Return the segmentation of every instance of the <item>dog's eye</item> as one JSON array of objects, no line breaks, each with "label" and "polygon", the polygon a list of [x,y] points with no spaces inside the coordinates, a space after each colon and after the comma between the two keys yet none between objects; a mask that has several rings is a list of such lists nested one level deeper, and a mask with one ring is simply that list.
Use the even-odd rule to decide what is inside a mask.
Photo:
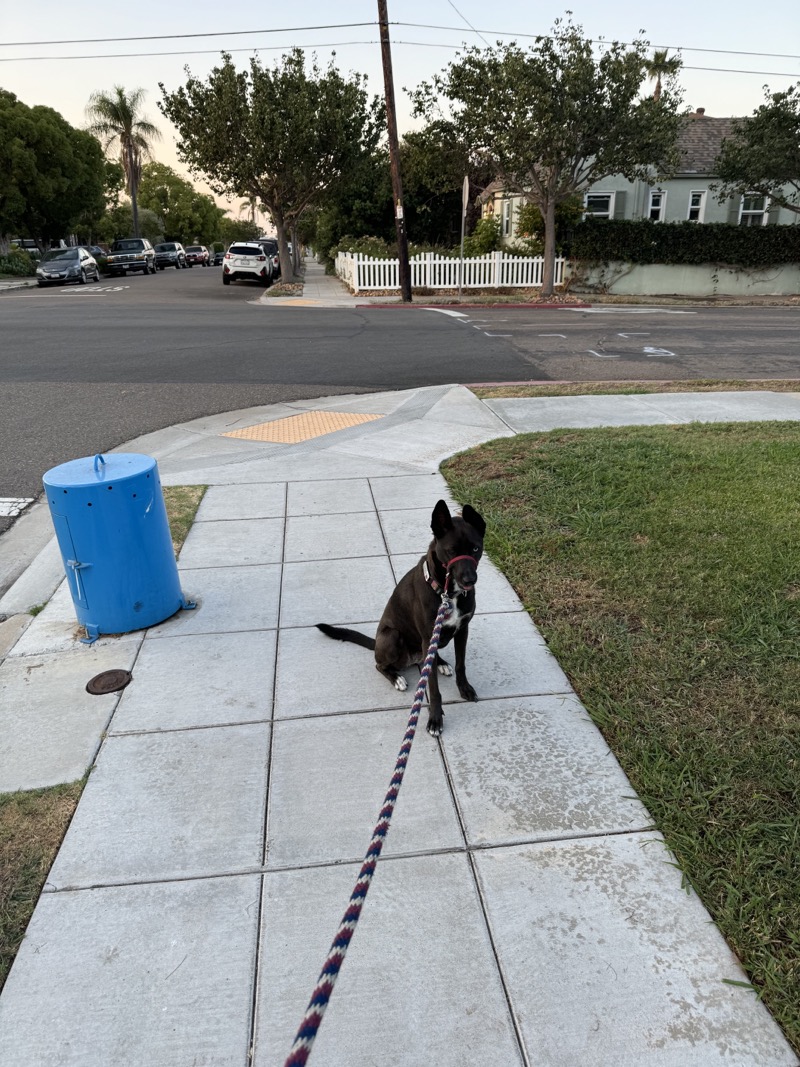
[{"label": "dog's eye", "polygon": [[477,557],[479,556],[481,552],[481,548],[480,546],[476,546],[473,550],[473,555]]}]

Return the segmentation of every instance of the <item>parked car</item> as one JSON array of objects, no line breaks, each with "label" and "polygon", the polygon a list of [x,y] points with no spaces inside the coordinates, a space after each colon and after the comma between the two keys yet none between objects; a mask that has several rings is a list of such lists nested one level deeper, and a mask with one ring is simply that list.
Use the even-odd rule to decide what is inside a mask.
[{"label": "parked car", "polygon": [[89,281],[99,281],[99,270],[95,258],[83,247],[51,249],[43,255],[36,270],[36,276],[39,287],[70,282],[85,284]]},{"label": "parked car", "polygon": [[144,238],[129,238],[118,240],[113,243],[107,257],[106,270],[110,276],[120,276],[135,271],[152,274],[156,274],[156,254],[150,241]]},{"label": "parked car", "polygon": [[273,267],[271,259],[258,242],[236,242],[230,246],[224,257],[222,278],[223,284],[228,285],[231,281],[246,280],[257,281],[266,288],[273,282]]},{"label": "parked car", "polygon": [[162,270],[170,266],[180,269],[183,269],[191,265],[187,261],[186,253],[181,243],[175,242],[166,242],[155,245],[156,261],[158,269]]},{"label": "parked car", "polygon": [[92,257],[93,257],[97,260],[102,257],[104,259],[107,257],[108,253],[105,249],[97,245],[90,245],[88,246],[84,246]]},{"label": "parked car", "polygon": [[187,262],[191,265],[200,264],[206,267],[210,265],[210,257],[208,249],[204,246],[200,245],[189,245],[185,250]]},{"label": "parked car", "polygon": [[224,261],[225,255],[224,251],[215,251],[213,255],[213,266],[222,265]]},{"label": "parked car", "polygon": [[281,271],[279,249],[279,245],[277,239],[273,238],[258,238],[257,241],[272,260],[273,268],[273,276],[277,278],[281,276]]}]

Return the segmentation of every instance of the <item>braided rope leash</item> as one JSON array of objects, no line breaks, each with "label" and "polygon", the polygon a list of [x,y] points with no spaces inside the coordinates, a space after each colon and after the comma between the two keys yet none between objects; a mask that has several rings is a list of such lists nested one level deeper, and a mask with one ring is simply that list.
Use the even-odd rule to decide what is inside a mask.
[{"label": "braided rope leash", "polygon": [[303,1067],[307,1062],[349,945],[354,933],[385,841],[414,738],[420,711],[440,641],[442,628],[447,617],[451,614],[453,605],[447,594],[449,572],[437,614],[428,650],[421,672],[406,730],[386,797],[347,908],[333,940],[329,954],[322,968],[284,1067]]}]

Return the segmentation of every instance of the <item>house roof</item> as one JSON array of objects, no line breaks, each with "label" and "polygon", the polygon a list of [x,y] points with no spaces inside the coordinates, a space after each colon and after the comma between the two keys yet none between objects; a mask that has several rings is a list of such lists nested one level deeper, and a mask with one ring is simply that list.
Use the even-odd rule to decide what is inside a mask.
[{"label": "house roof", "polygon": [[686,117],[678,138],[678,144],[681,160],[677,174],[713,175],[715,170],[715,161],[720,153],[722,141],[731,135],[735,119],[731,117],[714,117],[706,115],[703,109],[699,109]]}]

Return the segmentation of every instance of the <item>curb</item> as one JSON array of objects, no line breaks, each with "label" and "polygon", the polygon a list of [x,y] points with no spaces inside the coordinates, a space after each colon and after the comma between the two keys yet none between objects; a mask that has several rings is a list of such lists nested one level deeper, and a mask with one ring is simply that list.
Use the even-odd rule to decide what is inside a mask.
[{"label": "curb", "polygon": [[594,305],[584,303],[554,304],[537,303],[493,304],[480,304],[452,303],[448,304],[416,303],[380,303],[354,304],[355,307],[383,308],[434,309],[447,309],[451,310],[466,309],[501,309],[508,310],[517,309],[562,310],[566,308],[590,308]]}]

